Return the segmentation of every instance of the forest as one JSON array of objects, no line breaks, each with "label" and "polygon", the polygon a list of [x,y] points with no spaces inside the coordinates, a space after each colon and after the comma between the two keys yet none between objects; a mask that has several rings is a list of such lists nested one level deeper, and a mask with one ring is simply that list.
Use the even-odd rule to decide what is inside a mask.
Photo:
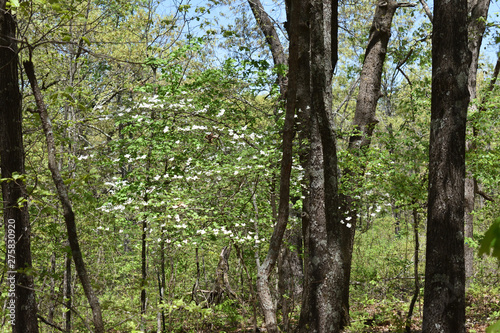
[{"label": "forest", "polygon": [[27,333],[50,332],[248,332],[339,333],[380,332],[431,333],[500,332],[500,91],[496,82],[500,71],[500,6],[495,0],[414,1],[373,0],[0,0],[0,159],[2,196],[0,332]]}]

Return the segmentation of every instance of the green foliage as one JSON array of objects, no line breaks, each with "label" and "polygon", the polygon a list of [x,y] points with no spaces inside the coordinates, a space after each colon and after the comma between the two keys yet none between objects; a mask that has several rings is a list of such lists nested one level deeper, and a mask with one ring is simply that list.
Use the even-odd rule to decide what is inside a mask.
[{"label": "green foliage", "polygon": [[481,242],[478,253],[479,256],[486,254],[493,256],[500,260],[500,218],[497,218],[492,224],[486,232]]}]

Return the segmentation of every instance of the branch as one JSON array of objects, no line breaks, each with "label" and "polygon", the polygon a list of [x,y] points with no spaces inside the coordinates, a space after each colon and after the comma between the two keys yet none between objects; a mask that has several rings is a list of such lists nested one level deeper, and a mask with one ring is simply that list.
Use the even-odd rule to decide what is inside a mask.
[{"label": "branch", "polygon": [[36,316],[43,322],[48,325],[62,332],[66,332],[66,331],[54,323],[51,322],[46,319],[40,315],[37,314]]},{"label": "branch", "polygon": [[429,19],[432,24],[433,21],[433,15],[430,9],[425,0],[419,0],[422,5],[423,8]]},{"label": "branch", "polygon": [[[286,58],[284,50],[279,38],[279,36],[270,17],[266,12],[260,0],[248,0],[248,3],[259,26],[264,36],[272,54],[273,60],[275,66],[286,64]],[[278,70],[278,84],[280,88],[281,98],[283,101],[286,95],[287,83],[287,78],[281,70]]]},{"label": "branch", "polygon": [[487,194],[483,191],[478,188],[476,188],[475,191],[475,193],[480,195],[481,196],[486,200],[492,202],[496,201],[494,199],[494,198]]}]

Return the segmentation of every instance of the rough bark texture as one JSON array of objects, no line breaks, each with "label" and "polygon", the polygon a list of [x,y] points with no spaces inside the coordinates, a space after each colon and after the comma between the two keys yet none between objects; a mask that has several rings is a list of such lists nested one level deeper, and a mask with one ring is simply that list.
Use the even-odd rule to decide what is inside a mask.
[{"label": "rough bark texture", "polygon": [[304,227],[305,233],[305,277],[302,307],[298,330],[300,332],[340,332],[343,315],[342,303],[344,271],[344,260],[341,249],[343,241],[339,225],[338,213],[337,168],[336,145],[334,127],[331,121],[331,103],[332,99],[331,88],[333,69],[337,60],[337,1],[327,2],[315,0],[311,2],[310,31],[310,97],[311,103],[309,139],[310,145],[308,156],[307,174],[309,182],[309,195],[307,205],[307,223]]},{"label": "rough bark texture", "polygon": [[23,64],[33,92],[47,142],[49,167],[58,193],[59,199],[63,207],[64,213],[63,213],[66,225],[71,252],[73,257],[77,273],[92,311],[94,324],[96,333],[104,333],[104,328],[99,301],[93,290],[85,265],[79,244],[74,214],[67,190],[56,162],[56,150],[51,122],[46,109],[35,75],[33,63],[26,60]]},{"label": "rough bark texture", "polygon": [[[14,320],[15,325],[11,327],[14,333],[38,332],[37,311],[33,278],[30,271],[32,267],[31,250],[31,231],[27,204],[26,199],[26,188],[23,179],[18,179],[14,181],[2,182],[3,216],[7,254],[6,258],[9,271],[26,270],[26,272],[8,273],[7,278],[15,276],[15,307],[13,317],[7,316],[8,321]],[[19,90],[18,69],[18,50],[16,42],[12,38],[16,38],[16,22],[10,11],[6,10],[5,1],[0,0],[0,144],[1,178],[12,178],[14,173],[24,176],[24,150],[22,132],[22,109],[21,105],[22,97]],[[2,290],[9,291],[11,279],[7,279],[9,286]],[[7,236],[12,233],[14,227],[14,239]]]},{"label": "rough bark texture", "polygon": [[468,76],[471,56],[468,47],[467,20],[467,1],[463,0],[437,1],[434,8],[432,47],[433,68],[432,74],[431,122],[429,163],[428,214],[423,325],[423,332],[429,333],[438,332],[465,332],[465,278],[464,255],[464,197],[465,163],[465,139],[467,111],[469,101]]},{"label": "rough bark texture", "polygon": [[[483,36],[485,31],[490,1],[488,0],[470,0],[468,4],[469,20],[468,24],[469,44],[469,49],[472,55],[471,62],[469,69],[468,87],[471,101],[476,98],[476,83],[478,63]],[[473,238],[473,215],[474,207],[476,182],[471,172],[467,170],[467,175],[465,183],[465,217],[465,237]],[[473,274],[473,248],[466,243],[465,246],[465,262],[466,284],[468,286],[472,280]],[[472,142],[467,142],[467,150],[474,150],[475,148]],[[474,111],[478,108],[473,104],[470,111]],[[472,132],[475,133],[474,129]]]}]

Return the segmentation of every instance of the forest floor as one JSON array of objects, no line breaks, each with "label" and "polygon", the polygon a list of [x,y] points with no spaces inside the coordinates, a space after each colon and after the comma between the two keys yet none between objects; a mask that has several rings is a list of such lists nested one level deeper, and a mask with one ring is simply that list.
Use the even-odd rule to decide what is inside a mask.
[{"label": "forest floor", "polygon": [[[386,332],[395,333],[406,332],[405,327],[406,311],[403,313],[395,308],[390,309],[387,305],[374,303],[368,306],[361,304],[352,304],[352,310],[364,313],[363,322],[352,326],[344,332],[348,333],[361,332],[371,333]],[[474,333],[485,333],[487,327],[491,325],[500,319],[500,295],[497,293],[486,293],[482,294],[475,292],[468,295],[466,301],[466,326],[467,332]],[[422,333],[421,327],[422,323],[422,298],[418,304],[416,304],[412,318],[411,333]]]}]

